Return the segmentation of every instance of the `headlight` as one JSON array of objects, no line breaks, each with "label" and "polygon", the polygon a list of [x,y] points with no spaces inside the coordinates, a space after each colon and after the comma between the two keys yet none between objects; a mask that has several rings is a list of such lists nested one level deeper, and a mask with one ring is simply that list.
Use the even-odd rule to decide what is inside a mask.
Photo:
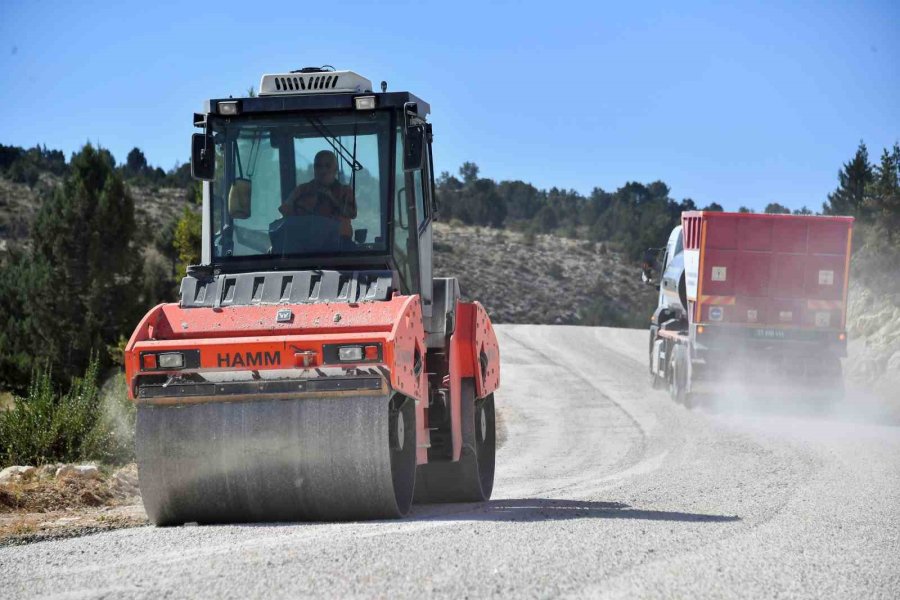
[{"label": "headlight", "polygon": [[360,346],[343,346],[338,349],[338,356],[340,361],[349,362],[358,362],[363,360],[363,348]]},{"label": "headlight", "polygon": [[354,98],[355,110],[371,110],[375,108],[376,101],[375,96],[362,96]]},{"label": "headlight", "polygon": [[182,353],[178,352],[172,352],[168,353],[162,353],[157,356],[158,368],[163,369],[181,369],[184,365],[184,357]]},{"label": "headlight", "polygon": [[239,114],[239,106],[237,101],[224,101],[222,102],[218,102],[217,107],[219,114],[225,116],[234,116]]}]

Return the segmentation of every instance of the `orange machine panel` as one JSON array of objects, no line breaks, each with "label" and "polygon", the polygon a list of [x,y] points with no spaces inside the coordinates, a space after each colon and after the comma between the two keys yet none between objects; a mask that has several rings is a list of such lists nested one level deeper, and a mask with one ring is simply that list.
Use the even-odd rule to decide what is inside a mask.
[{"label": "orange machine panel", "polygon": [[461,381],[465,378],[474,378],[477,398],[482,398],[493,392],[499,385],[499,346],[488,315],[480,303],[457,302],[455,329],[450,342],[451,411],[453,460],[459,460],[462,446],[461,427]]}]

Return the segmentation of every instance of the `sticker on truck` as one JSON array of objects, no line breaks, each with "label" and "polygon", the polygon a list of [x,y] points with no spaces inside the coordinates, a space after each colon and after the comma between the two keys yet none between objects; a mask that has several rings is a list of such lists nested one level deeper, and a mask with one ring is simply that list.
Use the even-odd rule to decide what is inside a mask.
[{"label": "sticker on truck", "polygon": [[712,266],[712,273],[711,277],[712,281],[720,281],[724,282],[727,278],[727,267],[723,266]]},{"label": "sticker on truck", "polygon": [[793,315],[792,311],[780,311],[779,314],[779,320],[783,322],[789,322],[793,320]]},{"label": "sticker on truck", "polygon": [[754,309],[748,309],[747,312],[747,321],[750,322],[757,322],[758,320],[758,311]]},{"label": "sticker on truck", "polygon": [[711,321],[722,321],[724,312],[722,307],[716,306],[712,306],[709,310],[709,317]]},{"label": "sticker on truck", "polygon": [[834,284],[834,270],[819,270],[818,275],[818,281],[819,285],[829,285],[829,286]]}]

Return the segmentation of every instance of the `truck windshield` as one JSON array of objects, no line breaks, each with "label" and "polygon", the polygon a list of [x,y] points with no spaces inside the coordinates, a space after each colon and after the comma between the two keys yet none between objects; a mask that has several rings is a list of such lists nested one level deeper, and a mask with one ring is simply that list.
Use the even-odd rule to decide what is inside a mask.
[{"label": "truck windshield", "polygon": [[211,186],[211,221],[214,258],[249,257],[267,255],[294,256],[387,251],[386,214],[388,204],[391,142],[390,114],[385,112],[353,112],[217,119],[213,123],[216,158],[216,174]]}]

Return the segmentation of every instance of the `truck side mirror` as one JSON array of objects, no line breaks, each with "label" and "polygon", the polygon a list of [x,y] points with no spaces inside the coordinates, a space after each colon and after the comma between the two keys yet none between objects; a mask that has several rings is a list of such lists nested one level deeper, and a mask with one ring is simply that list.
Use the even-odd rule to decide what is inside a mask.
[{"label": "truck side mirror", "polygon": [[661,256],[663,249],[655,248],[648,248],[645,252],[642,260],[641,273],[642,281],[646,284],[659,287],[659,280],[657,272],[665,262],[665,258]]},{"label": "truck side mirror", "polygon": [[420,170],[423,166],[425,134],[424,128],[420,125],[416,125],[407,127],[406,131],[404,151],[404,162],[403,160],[404,171]]},{"label": "truck side mirror", "polygon": [[196,179],[210,181],[214,179],[215,171],[215,153],[211,134],[202,134],[198,133],[192,135],[191,170],[192,177]]}]

